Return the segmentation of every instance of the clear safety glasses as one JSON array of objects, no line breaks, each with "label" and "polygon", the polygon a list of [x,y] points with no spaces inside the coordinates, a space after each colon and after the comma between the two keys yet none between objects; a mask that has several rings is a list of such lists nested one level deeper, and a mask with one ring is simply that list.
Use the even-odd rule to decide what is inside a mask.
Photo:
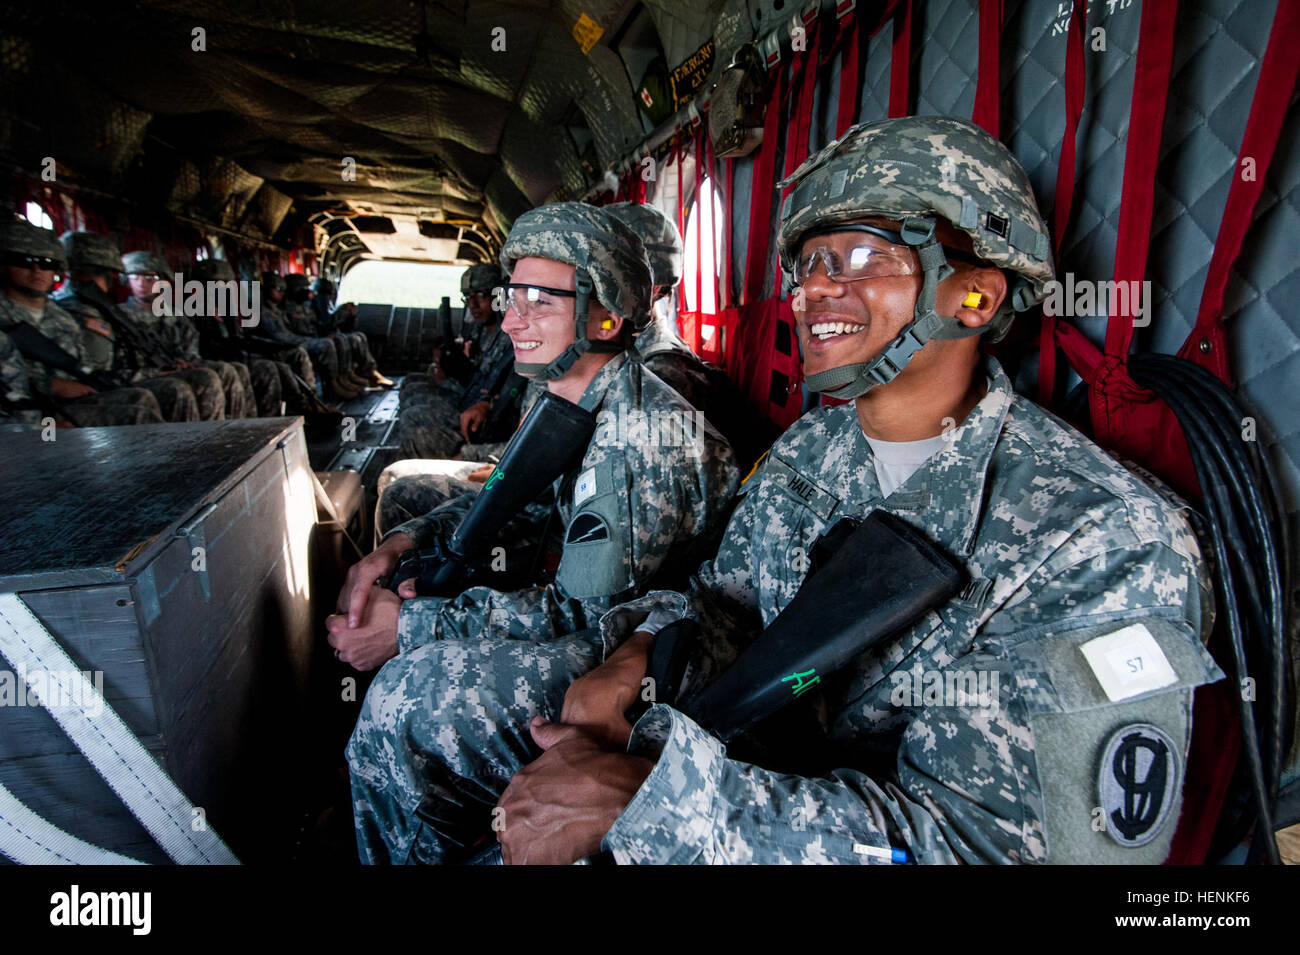
[{"label": "clear safety glasses", "polygon": [[[916,271],[915,256],[904,246],[901,234],[886,229],[860,224],[848,224],[835,227],[833,232],[806,239],[794,266],[793,277],[795,284],[802,285],[812,274],[820,262],[831,280],[839,283],[878,278],[912,275]],[[900,247],[892,249],[885,248],[884,243]]]},{"label": "clear safety glasses", "polygon": [[559,310],[560,304],[555,300],[561,298],[577,298],[577,291],[511,283],[506,286],[509,309],[513,309],[520,318],[526,319],[534,315],[545,315]]}]

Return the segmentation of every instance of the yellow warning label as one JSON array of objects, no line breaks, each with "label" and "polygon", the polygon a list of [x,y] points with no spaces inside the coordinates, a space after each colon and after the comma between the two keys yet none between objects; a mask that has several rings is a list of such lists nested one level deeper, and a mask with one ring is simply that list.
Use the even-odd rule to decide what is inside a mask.
[{"label": "yellow warning label", "polygon": [[583,12],[572,29],[572,34],[579,45],[583,53],[587,54],[591,48],[595,45],[603,34],[603,28]]}]

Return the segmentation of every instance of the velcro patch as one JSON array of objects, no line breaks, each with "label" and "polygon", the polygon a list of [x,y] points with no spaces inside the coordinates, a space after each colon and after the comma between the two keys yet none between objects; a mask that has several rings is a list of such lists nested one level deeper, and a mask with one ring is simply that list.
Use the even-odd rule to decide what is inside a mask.
[{"label": "velcro patch", "polygon": [[1106,831],[1117,844],[1129,848],[1137,848],[1155,839],[1168,817],[1176,796],[1181,790],[1181,754],[1169,736],[1153,724],[1136,723],[1120,727],[1109,738],[1103,748],[1098,768],[1098,795],[1105,819]]},{"label": "velcro patch", "polygon": [[608,525],[600,515],[592,512],[584,512],[577,515],[571,522],[568,528],[565,541],[565,545],[590,543],[610,540],[610,531]]},{"label": "velcro patch", "polygon": [[1149,630],[1143,624],[1134,624],[1081,644],[1079,648],[1110,701],[1118,701],[1177,683],[1178,677]]},{"label": "velcro patch", "polygon": [[824,521],[828,520],[839,504],[839,499],[817,485],[806,476],[798,472],[788,464],[773,455],[768,457],[765,468],[765,478],[814,512]]},{"label": "velcro patch", "polygon": [[87,318],[84,323],[85,327],[90,330],[107,337],[112,338],[112,330],[108,323],[102,319],[96,318]]},{"label": "velcro patch", "polygon": [[578,507],[597,493],[596,468],[587,468],[577,479],[574,486],[574,506]]}]

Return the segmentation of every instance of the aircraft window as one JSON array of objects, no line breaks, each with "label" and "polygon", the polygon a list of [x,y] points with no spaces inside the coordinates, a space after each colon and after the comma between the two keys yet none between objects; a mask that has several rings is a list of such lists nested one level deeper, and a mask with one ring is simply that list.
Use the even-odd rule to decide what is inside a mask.
[{"label": "aircraft window", "polygon": [[[696,269],[700,269],[700,296],[703,302],[702,313],[708,315],[717,314],[717,284],[723,257],[723,232],[725,225],[721,198],[708,176],[701,181],[700,193],[691,207],[684,232],[684,292],[687,311],[696,311]],[[702,325],[702,335],[706,341],[713,334],[714,325]]]},{"label": "aircraft window", "polygon": [[49,214],[36,201],[30,201],[26,204],[25,215],[26,219],[31,223],[41,228],[49,229],[53,229],[53,221]]},{"label": "aircraft window", "polygon": [[450,297],[454,309],[462,306],[460,280],[466,266],[371,260],[359,263],[344,275],[336,299],[339,303],[389,304],[404,307],[437,307],[442,297]]}]

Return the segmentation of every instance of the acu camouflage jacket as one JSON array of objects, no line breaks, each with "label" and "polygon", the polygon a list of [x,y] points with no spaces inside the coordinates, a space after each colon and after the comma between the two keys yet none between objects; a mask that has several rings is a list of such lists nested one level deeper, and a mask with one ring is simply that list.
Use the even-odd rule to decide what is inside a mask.
[{"label": "acu camouflage jacket", "polygon": [[806,414],[778,441],[750,479],[715,560],[701,567],[688,594],[656,592],[613,610],[600,620],[607,647],[623,640],[652,608],[673,609],[700,622],[702,637],[686,683],[705,686],[789,603],[805,578],[812,543],[833,522],[882,508],[918,527],[966,568],[970,584],[902,634],[861,655],[800,701],[829,756],[812,777],[743,762],[680,711],[654,704],[635,725],[629,750],[658,760],[654,769],[603,842],[620,863],[889,862],[891,848],[918,862],[1159,862],[1166,856],[1179,813],[1194,687],[1222,677],[1201,643],[1211,624],[1211,591],[1181,503],[1157,493],[1079,434],[1014,392],[1000,366],[990,360],[988,392],[937,455],[882,501],[870,450],[851,404]]}]

